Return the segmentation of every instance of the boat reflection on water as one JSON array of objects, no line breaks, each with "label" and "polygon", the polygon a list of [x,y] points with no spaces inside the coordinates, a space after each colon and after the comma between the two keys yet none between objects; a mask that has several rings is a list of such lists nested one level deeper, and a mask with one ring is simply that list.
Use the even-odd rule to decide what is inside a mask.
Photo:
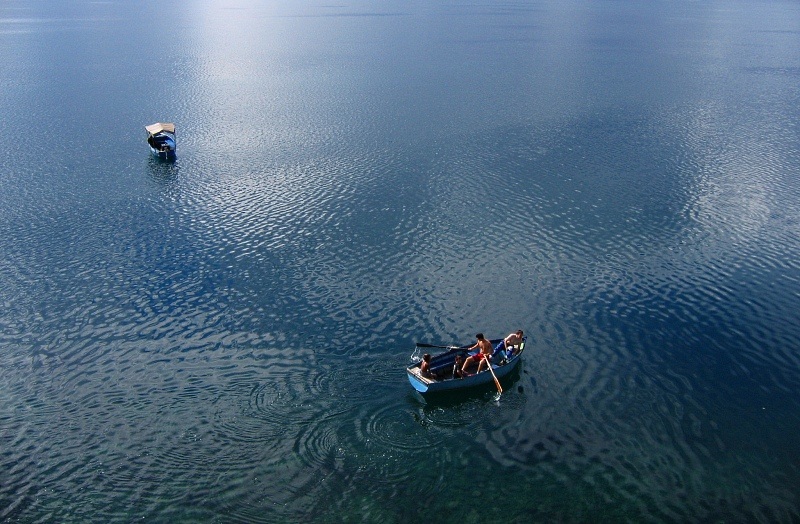
[{"label": "boat reflection on water", "polygon": [[166,186],[170,186],[177,180],[180,169],[179,164],[171,161],[166,161],[154,155],[150,155],[147,160],[147,170],[150,178],[159,185]]}]

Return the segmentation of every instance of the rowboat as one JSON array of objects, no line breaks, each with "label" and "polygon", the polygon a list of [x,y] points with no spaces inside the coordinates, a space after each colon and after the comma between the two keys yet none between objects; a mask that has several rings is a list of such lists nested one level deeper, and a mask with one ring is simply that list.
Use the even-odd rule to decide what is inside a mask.
[{"label": "rowboat", "polygon": [[147,141],[153,155],[163,160],[174,159],[176,150],[175,127],[174,123],[156,123],[144,127],[148,136]]},{"label": "rowboat", "polygon": [[[471,346],[438,346],[418,343],[412,356],[413,363],[406,368],[409,381],[416,391],[422,394],[426,394],[470,388],[492,383],[494,379],[491,372],[485,366],[481,373],[474,373],[477,369],[477,363],[473,363],[467,370],[470,374],[462,378],[452,376],[456,357],[460,356],[464,358],[468,356],[467,349]],[[524,337],[521,344],[512,348],[513,352],[509,356],[501,355],[497,350],[493,356],[492,370],[499,380],[510,373],[520,362],[527,337]],[[420,348],[442,348],[448,350],[431,357],[430,364],[431,374],[422,374],[420,367],[422,361],[419,356]],[[491,343],[494,348],[503,339],[492,339]]]}]

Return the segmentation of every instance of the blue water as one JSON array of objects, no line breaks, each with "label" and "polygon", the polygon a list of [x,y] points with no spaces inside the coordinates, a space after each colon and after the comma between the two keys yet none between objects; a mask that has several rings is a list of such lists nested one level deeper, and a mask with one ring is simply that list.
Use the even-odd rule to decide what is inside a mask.
[{"label": "blue water", "polygon": [[[175,2],[10,0],[0,4],[0,384],[0,521],[17,522],[598,522],[795,522],[800,520],[800,44],[800,3],[787,1],[523,2],[259,2],[239,0]],[[403,374],[415,343],[468,343],[477,330],[497,338],[522,327],[530,337],[523,362],[496,402],[493,388],[429,401],[415,394]],[[158,120],[177,123],[178,160],[164,164],[150,157],[143,126]]]}]

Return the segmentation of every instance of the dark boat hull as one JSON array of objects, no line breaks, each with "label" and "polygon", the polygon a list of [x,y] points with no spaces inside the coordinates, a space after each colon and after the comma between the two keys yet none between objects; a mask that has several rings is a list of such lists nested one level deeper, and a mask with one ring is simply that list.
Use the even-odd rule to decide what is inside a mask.
[{"label": "dark boat hull", "polygon": [[157,158],[161,160],[171,160],[176,158],[176,154],[174,149],[163,151],[157,150],[151,147],[151,153]]}]

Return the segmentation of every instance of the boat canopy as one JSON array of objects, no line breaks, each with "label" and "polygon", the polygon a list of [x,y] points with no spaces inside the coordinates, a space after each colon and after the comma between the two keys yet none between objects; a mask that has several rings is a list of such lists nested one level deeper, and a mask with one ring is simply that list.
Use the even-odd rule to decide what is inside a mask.
[{"label": "boat canopy", "polygon": [[175,123],[156,123],[151,125],[145,126],[146,131],[151,135],[154,135],[162,132],[175,133]]}]

